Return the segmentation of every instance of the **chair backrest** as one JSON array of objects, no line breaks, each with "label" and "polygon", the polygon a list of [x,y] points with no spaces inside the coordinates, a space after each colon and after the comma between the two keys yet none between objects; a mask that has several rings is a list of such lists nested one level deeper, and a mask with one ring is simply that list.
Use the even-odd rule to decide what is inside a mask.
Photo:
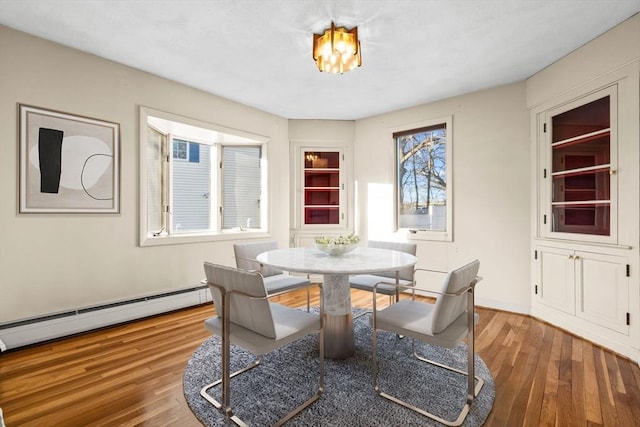
[{"label": "chair backrest", "polygon": [[[467,311],[467,303],[468,293],[465,292],[458,296],[438,295],[432,317],[431,331],[435,334],[443,331],[463,313]],[[476,280],[480,264],[479,260],[475,260],[467,264],[449,272],[443,281],[442,287],[438,292],[447,293],[454,293],[471,285],[474,280]]]},{"label": "chair backrest", "polygon": [[257,255],[263,252],[278,249],[277,241],[262,241],[264,242],[240,243],[236,243],[233,245],[237,268],[245,270],[251,270],[260,271],[264,277],[267,277],[283,273],[282,271],[272,267],[266,266],[261,267],[260,263],[256,259]]},{"label": "chair backrest", "polygon": [[[393,242],[369,240],[367,246],[373,248],[394,250],[403,252],[416,256],[417,246],[415,243],[403,242]],[[399,278],[403,280],[413,281],[413,265],[399,270]],[[397,274],[394,270],[389,272],[378,272],[374,274],[377,276],[389,277],[395,279]]]},{"label": "chair backrest", "polygon": [[243,292],[257,298],[252,298],[244,295],[234,294],[230,295],[230,322],[242,326],[268,338],[276,339],[275,327],[270,305],[267,298],[267,293],[262,276],[257,271],[250,271],[204,262],[204,268],[208,284],[218,316],[222,316],[223,299],[221,291],[214,285],[221,286],[227,292],[233,290]]}]

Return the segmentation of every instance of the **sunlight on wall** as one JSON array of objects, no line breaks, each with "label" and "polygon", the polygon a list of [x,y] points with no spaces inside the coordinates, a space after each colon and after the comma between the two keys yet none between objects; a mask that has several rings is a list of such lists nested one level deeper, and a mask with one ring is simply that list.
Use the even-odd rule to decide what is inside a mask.
[{"label": "sunlight on wall", "polygon": [[368,239],[375,240],[389,240],[393,239],[395,233],[394,218],[394,208],[393,198],[394,193],[392,184],[383,184],[369,183],[367,187],[367,213],[368,217],[366,223]]}]

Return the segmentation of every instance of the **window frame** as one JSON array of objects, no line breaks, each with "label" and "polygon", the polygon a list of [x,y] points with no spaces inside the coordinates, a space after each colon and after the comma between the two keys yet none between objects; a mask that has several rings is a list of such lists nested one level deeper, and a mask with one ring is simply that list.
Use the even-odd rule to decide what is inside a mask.
[{"label": "window frame", "polygon": [[[269,189],[267,163],[267,145],[270,139],[268,137],[162,111],[143,106],[139,106],[139,242],[139,246],[152,246],[230,240],[262,238],[270,236],[269,229],[270,220],[269,213]],[[172,233],[167,232],[169,222],[168,213],[164,213],[164,229],[160,231],[148,230],[148,210],[149,196],[147,192],[147,127],[149,123],[149,117],[153,117],[224,134],[232,138],[237,137],[239,141],[220,141],[211,143],[211,150],[215,151],[216,162],[211,164],[211,172],[217,176],[211,180],[216,184],[210,190],[216,193],[216,205],[211,208],[217,210],[215,214],[217,218],[215,229],[205,231]],[[242,146],[261,146],[261,171],[262,193],[260,210],[261,214],[261,228],[247,230],[243,228],[223,229],[219,210],[222,205],[222,172],[219,166],[221,159],[220,155],[223,146]],[[168,140],[177,139],[202,143],[201,139],[195,139],[179,133],[166,136]],[[163,182],[166,200],[170,202],[170,183]],[[169,159],[168,168],[174,159],[172,153],[164,153]],[[168,170],[164,174],[171,174]]]},{"label": "window frame", "polygon": [[[453,189],[453,143],[454,139],[453,124],[453,115],[446,116],[400,126],[389,129],[389,138],[392,142],[394,155],[394,180],[393,184],[394,190],[394,227],[396,232],[406,232],[412,235],[412,239],[420,240],[439,241],[453,241],[453,212],[454,208]],[[445,156],[446,168],[446,179],[447,183],[446,192],[446,225],[445,230],[430,230],[407,227],[400,227],[399,167],[399,154],[395,134],[410,132],[413,130],[419,131],[423,128],[434,127],[432,126],[444,125],[446,129]]]}]

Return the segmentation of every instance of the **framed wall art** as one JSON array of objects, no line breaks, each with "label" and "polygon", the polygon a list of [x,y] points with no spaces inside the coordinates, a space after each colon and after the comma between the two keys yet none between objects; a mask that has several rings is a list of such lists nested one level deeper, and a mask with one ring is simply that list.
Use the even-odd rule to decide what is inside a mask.
[{"label": "framed wall art", "polygon": [[19,151],[20,155],[19,194],[19,213],[119,213],[119,124],[26,105],[19,103]]}]

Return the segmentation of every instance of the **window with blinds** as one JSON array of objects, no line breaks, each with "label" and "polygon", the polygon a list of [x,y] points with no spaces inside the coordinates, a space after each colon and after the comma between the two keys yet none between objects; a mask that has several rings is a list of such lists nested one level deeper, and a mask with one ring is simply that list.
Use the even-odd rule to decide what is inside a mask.
[{"label": "window with blinds", "polygon": [[262,190],[261,151],[261,146],[222,146],[222,229],[228,229],[239,227],[249,229],[254,228],[259,229],[261,225],[261,211],[260,207]]},{"label": "window with blinds", "polygon": [[265,162],[264,138],[250,138],[245,135],[227,133],[209,124],[199,127],[166,117],[140,114],[145,119],[146,137],[141,147],[145,161],[141,165],[141,186],[143,205],[140,216],[141,228],[141,243],[157,238],[171,244],[171,237],[202,236],[233,232],[265,231],[267,210],[262,195],[267,186],[267,178],[263,166]]}]

